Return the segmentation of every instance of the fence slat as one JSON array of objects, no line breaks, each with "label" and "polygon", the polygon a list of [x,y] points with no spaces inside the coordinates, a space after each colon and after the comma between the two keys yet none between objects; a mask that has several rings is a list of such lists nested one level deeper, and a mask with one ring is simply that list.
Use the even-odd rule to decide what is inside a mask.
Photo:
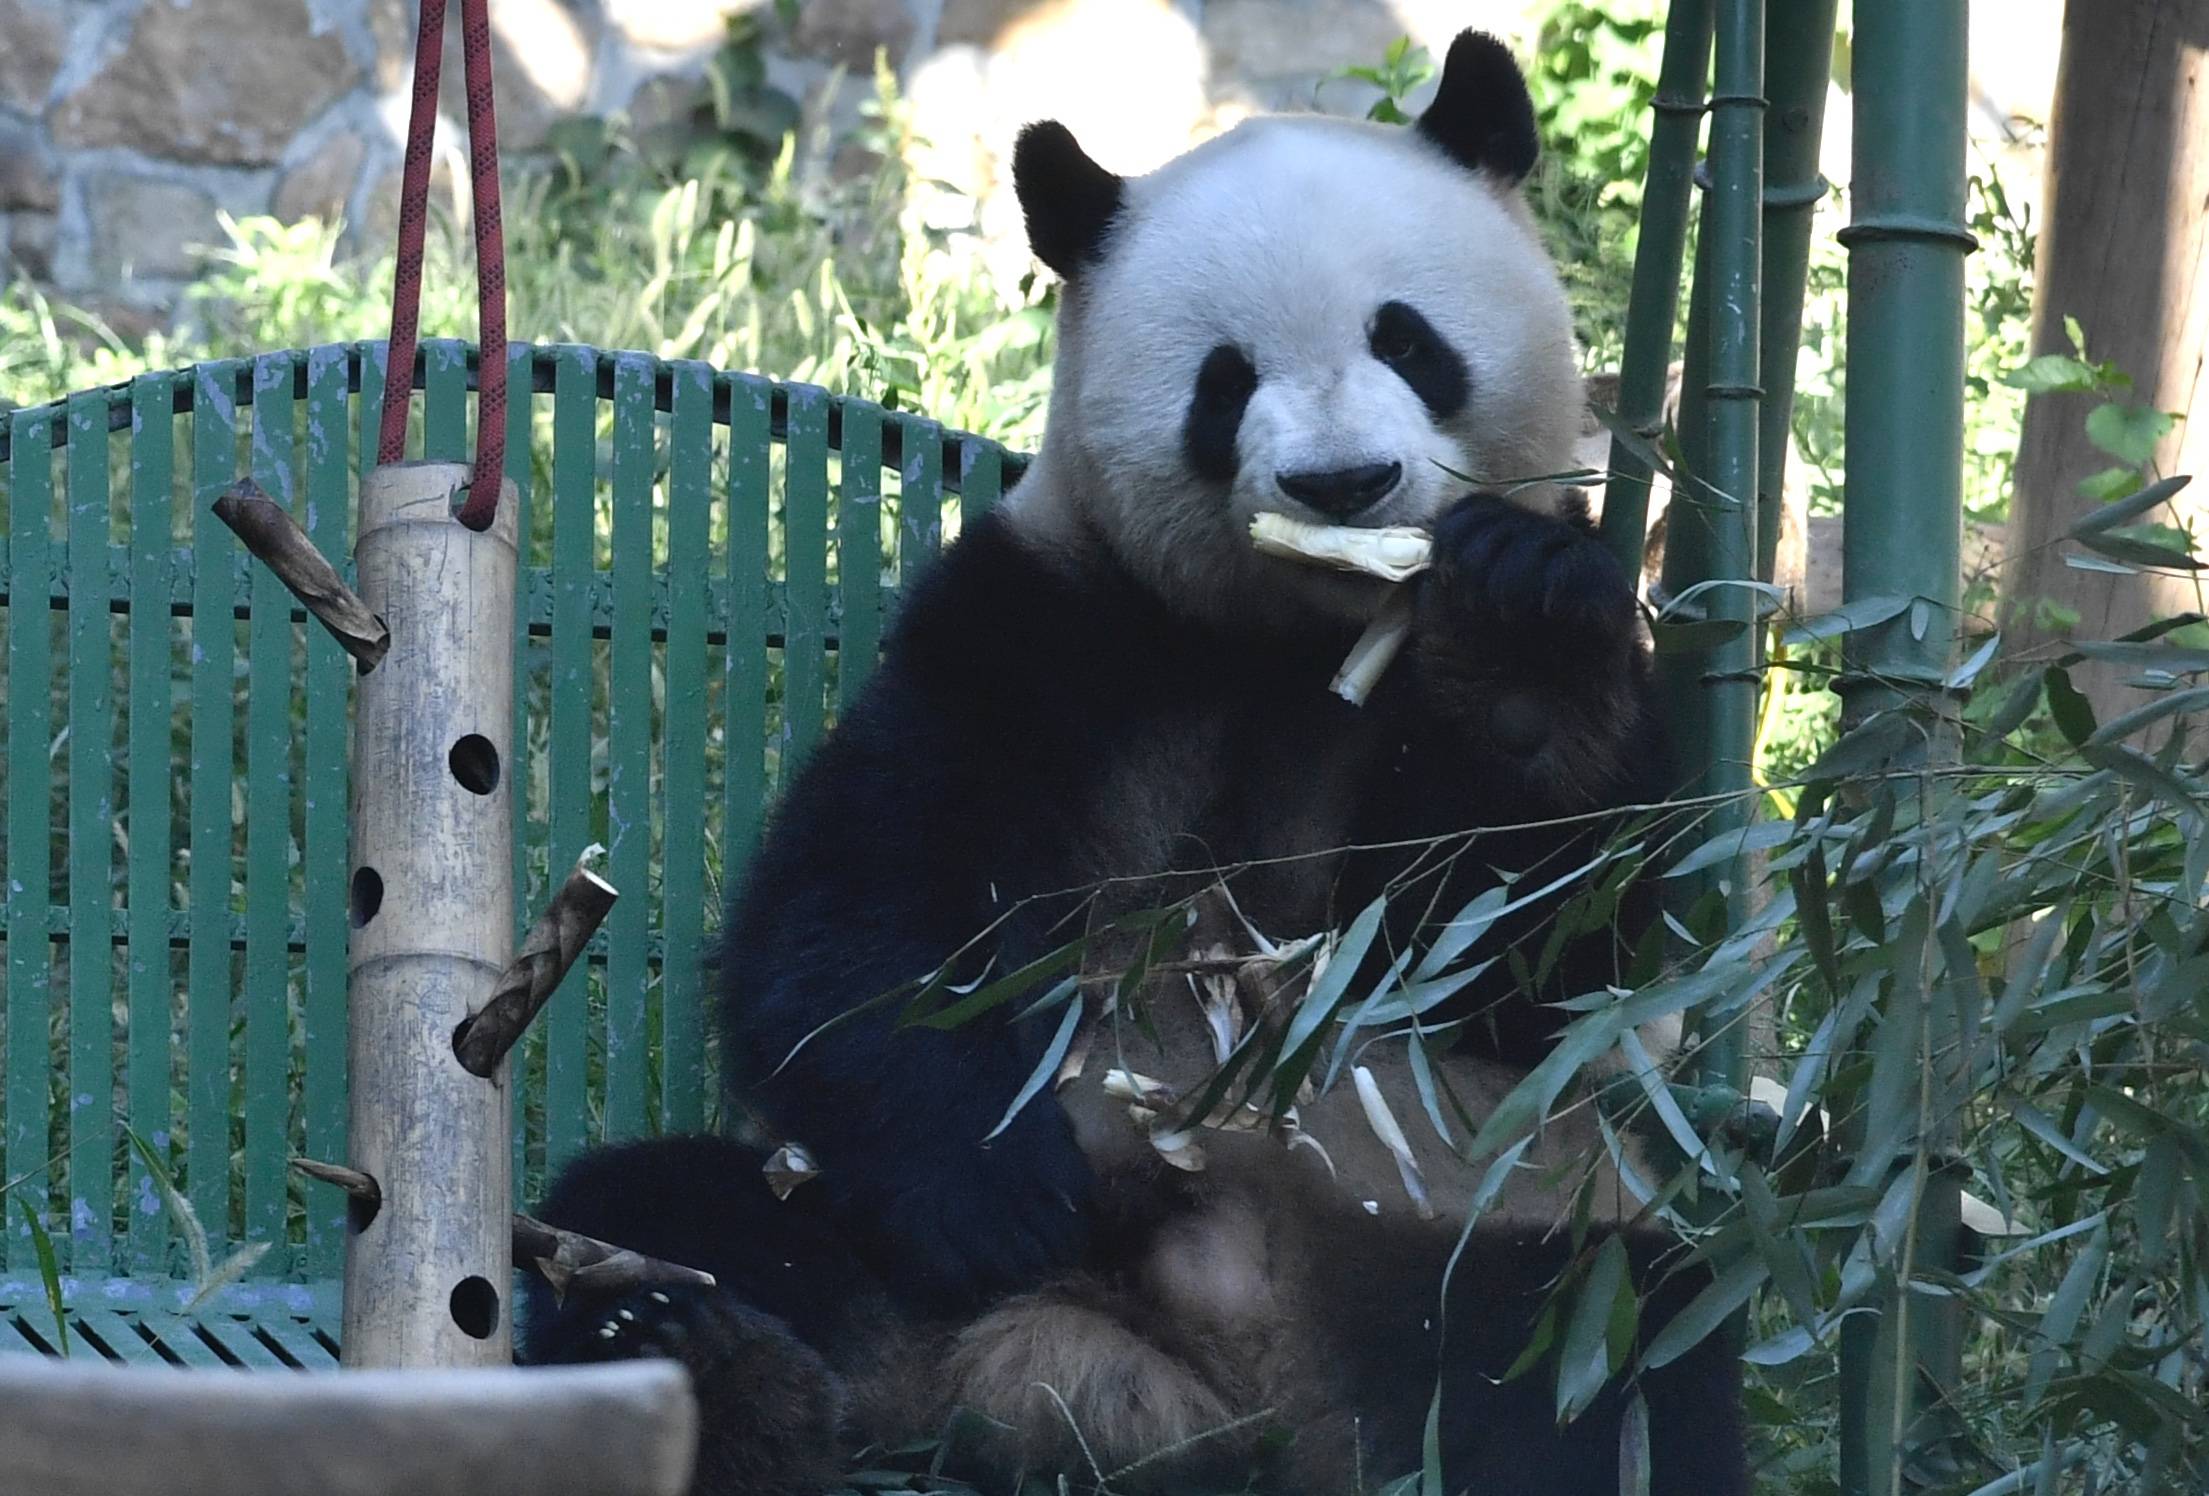
[{"label": "fence slat", "polygon": [[724,889],[733,887],[758,840],[768,781],[766,752],[767,610],[769,587],[769,459],[772,384],[764,379],[741,374],[730,379],[730,461],[728,481],[728,619],[726,639],[725,814],[721,864]]},{"label": "fence slat", "polygon": [[425,369],[423,408],[423,453],[428,459],[442,461],[462,461],[468,458],[467,346],[455,339],[424,340],[419,346]]},{"label": "fence slat", "polygon": [[879,646],[881,605],[882,549],[881,522],[882,468],[882,413],[878,407],[854,401],[845,403],[842,416],[838,537],[838,555],[841,608],[837,654],[838,704],[848,710],[872,671]]},{"label": "fence slat", "polygon": [[[8,1053],[5,1166],[7,1179],[21,1180],[16,1197],[33,1202],[43,1216],[50,1201],[49,1017],[52,949],[45,930],[51,891],[52,807],[48,748],[51,738],[51,625],[34,603],[26,620],[20,602],[11,603],[6,711],[8,768],[7,823],[7,998]],[[18,599],[26,594],[23,579],[48,577],[52,544],[51,410],[15,413],[11,418],[10,563]],[[12,1268],[33,1264],[31,1243],[12,1221],[0,1232],[0,1247]]]},{"label": "fence slat", "polygon": [[942,522],[942,428],[938,422],[902,413],[896,417],[901,429],[903,458],[901,475],[898,599],[902,605],[940,550]]},{"label": "fence slat", "polygon": [[704,927],[705,750],[708,702],[706,688],[706,590],[713,461],[712,370],[702,363],[685,361],[672,365],[672,409],[668,504],[668,618],[665,663],[663,843],[661,921],[667,955],[662,964],[661,1085],[660,1125],[664,1131],[694,1131],[704,1121],[704,1053],[699,960]]},{"label": "fence slat", "polygon": [[[172,628],[167,609],[172,559],[173,375],[147,373],[131,384],[131,593],[128,669],[128,984],[127,1083],[130,1125],[168,1165],[172,1083],[170,906],[171,790],[170,755]],[[166,1266],[168,1214],[142,1161],[133,1150],[128,1159],[129,1271],[141,1274],[159,1272]]]},{"label": "fence slat", "polygon": [[603,1115],[609,1140],[643,1134],[647,1118],[647,997],[650,977],[645,952],[651,913],[650,763],[653,709],[651,615],[655,423],[652,399],[657,362],[642,354],[621,354],[615,359],[612,440],[612,555],[613,621],[608,698],[608,863],[611,879],[622,895],[607,919],[605,1094]]},{"label": "fence slat", "polygon": [[233,1111],[230,1023],[234,961],[229,935],[233,907],[234,844],[232,796],[235,775],[233,681],[236,632],[233,616],[238,545],[228,528],[212,516],[210,507],[237,476],[236,399],[243,362],[225,361],[197,367],[192,425],[194,474],[192,515],[193,611],[191,662],[190,864],[188,888],[187,1198],[210,1235],[228,1241],[232,1233],[230,1161]]},{"label": "fence slat", "polygon": [[827,427],[830,402],[826,391],[810,385],[791,385],[787,397],[787,435],[783,514],[786,617],[784,643],[783,773],[786,779],[810,754],[823,730],[825,647],[827,628]]},{"label": "fence slat", "polygon": [[[272,570],[255,562],[250,568],[248,636],[245,1017],[245,1242],[285,1243],[289,1172],[290,972],[291,838],[295,743],[290,720],[293,683],[289,595]],[[288,508],[297,508],[292,361],[278,354],[256,358],[252,369],[255,403],[251,434],[251,474],[266,494]],[[281,1250],[271,1250],[256,1270],[273,1276],[289,1267]]]},{"label": "fence slat", "polygon": [[[591,779],[592,658],[591,595],[595,565],[593,506],[596,464],[596,354],[586,347],[564,346],[555,356],[553,489],[553,610],[550,646],[552,676],[550,742],[550,867],[565,868],[590,844],[592,828]],[[588,963],[579,962],[568,974],[541,1019],[546,1031],[546,1169],[553,1172],[581,1149],[587,1138],[586,1088]]]},{"label": "fence slat", "polygon": [[[343,1160],[346,1147],[348,852],[350,659],[324,629],[309,624],[306,635],[303,899],[305,944],[303,1120],[304,1151],[314,1159]],[[305,470],[307,528],[318,549],[345,575],[352,576],[346,348],[324,345],[308,353]],[[344,1258],[346,1206],[338,1191],[323,1189],[304,1192],[307,1272],[317,1276],[336,1276]]]},{"label": "fence slat", "polygon": [[962,525],[987,513],[1001,497],[1003,450],[993,443],[975,438],[966,438],[961,444],[962,463],[960,509]]},{"label": "fence slat", "polygon": [[106,394],[97,392],[70,397],[67,416],[70,436],[67,470],[70,601],[68,609],[69,832],[68,875],[72,939],[69,946],[69,1122],[70,1266],[77,1272],[105,1270],[109,1262],[114,1205],[112,863],[114,784],[111,617],[104,595],[111,524]]}]

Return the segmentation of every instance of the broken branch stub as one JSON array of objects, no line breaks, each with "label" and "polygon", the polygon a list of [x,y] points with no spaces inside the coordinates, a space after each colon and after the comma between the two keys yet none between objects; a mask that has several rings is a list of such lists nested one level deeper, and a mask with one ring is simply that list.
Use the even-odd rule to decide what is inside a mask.
[{"label": "broken branch stub", "polygon": [[354,660],[363,673],[375,668],[389,650],[390,629],[342,579],[286,508],[265,495],[250,477],[244,477],[214,502],[212,510],[239,538],[246,548],[272,571]]},{"label": "broken branch stub", "polygon": [[483,1007],[460,1025],[454,1036],[454,1050],[464,1068],[476,1076],[490,1077],[558,987],[618,898],[618,892],[589,867],[604,850],[595,844],[583,852],[560,889],[523,938],[517,954],[500,975]]},{"label": "broken branch stub", "polygon": [[[669,1284],[713,1287],[717,1281],[711,1273],[667,1262],[578,1233],[555,1227],[517,1211],[512,1216],[512,1253],[516,1262],[531,1265],[545,1277],[559,1297],[576,1285],[601,1294]],[[380,1205],[383,1191],[375,1179],[357,1169],[294,1156],[290,1165],[302,1174],[344,1190],[352,1199],[366,1205]]]},{"label": "broken branch stub", "polygon": [[572,1287],[595,1293],[610,1294],[663,1285],[717,1286],[714,1275],[700,1270],[663,1261],[583,1235],[551,1226],[519,1212],[514,1214],[513,1251],[516,1261],[531,1264],[550,1284],[558,1300]]}]

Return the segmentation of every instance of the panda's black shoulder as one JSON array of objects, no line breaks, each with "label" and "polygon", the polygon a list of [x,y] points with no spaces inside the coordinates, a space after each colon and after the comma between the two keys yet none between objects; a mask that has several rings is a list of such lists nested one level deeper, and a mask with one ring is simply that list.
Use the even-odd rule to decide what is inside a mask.
[{"label": "panda's black shoulder", "polygon": [[[1101,545],[1077,549],[1039,541],[1027,533],[1016,515],[998,508],[975,519],[928,567],[904,599],[885,641],[882,667],[893,681],[903,675],[930,689],[965,686],[1001,695],[1004,686],[1037,687],[1078,678],[1084,691],[1102,690],[1157,650],[1171,648],[1177,630],[1153,595]],[[1026,678],[1035,669],[1048,672],[1040,681]]]}]

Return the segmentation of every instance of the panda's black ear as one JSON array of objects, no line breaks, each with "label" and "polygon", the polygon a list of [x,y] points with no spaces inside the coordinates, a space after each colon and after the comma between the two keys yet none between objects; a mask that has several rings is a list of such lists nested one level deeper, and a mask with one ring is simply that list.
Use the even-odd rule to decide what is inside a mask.
[{"label": "panda's black ear", "polygon": [[1125,181],[1090,158],[1065,126],[1054,120],[1030,124],[1020,132],[1013,155],[1014,184],[1023,212],[1032,251],[1041,262],[1062,277],[1071,279],[1085,266],[1101,258],[1105,236],[1124,204]]},{"label": "panda's black ear", "polygon": [[1509,50],[1494,36],[1469,29],[1457,35],[1448,52],[1436,97],[1417,122],[1416,129],[1467,169],[1493,171],[1511,184],[1524,180],[1539,158],[1534,108],[1523,76]]}]

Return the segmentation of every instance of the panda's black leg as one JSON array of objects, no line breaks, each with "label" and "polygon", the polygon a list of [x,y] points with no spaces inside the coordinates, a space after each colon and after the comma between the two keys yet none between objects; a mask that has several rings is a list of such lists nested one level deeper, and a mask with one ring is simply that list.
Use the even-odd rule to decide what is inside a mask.
[{"label": "panda's black leg", "polygon": [[609,1295],[573,1288],[558,1298],[539,1274],[528,1276],[520,1328],[521,1358],[532,1364],[585,1363],[654,1356],[678,1360],[690,1374],[701,1417],[695,1496],[815,1496],[834,1485],[843,1452],[849,1399],[835,1362],[862,1352],[879,1333],[886,1313],[883,1297],[834,1230],[797,1196],[781,1202],[765,1184],[759,1151],[713,1137],[671,1137],[605,1148],[581,1156],[564,1172],[537,1213],[549,1223],[715,1275],[716,1287],[670,1286]]},{"label": "panda's black leg", "polygon": [[840,1472],[845,1395],[842,1383],[819,1353],[796,1338],[781,1322],[719,1289],[671,1287],[611,1297],[573,1293],[548,1324],[530,1337],[531,1359],[539,1364],[586,1363],[656,1357],[678,1361],[688,1372],[699,1413],[699,1439],[692,1485],[693,1496],[817,1496],[835,1486]]}]

